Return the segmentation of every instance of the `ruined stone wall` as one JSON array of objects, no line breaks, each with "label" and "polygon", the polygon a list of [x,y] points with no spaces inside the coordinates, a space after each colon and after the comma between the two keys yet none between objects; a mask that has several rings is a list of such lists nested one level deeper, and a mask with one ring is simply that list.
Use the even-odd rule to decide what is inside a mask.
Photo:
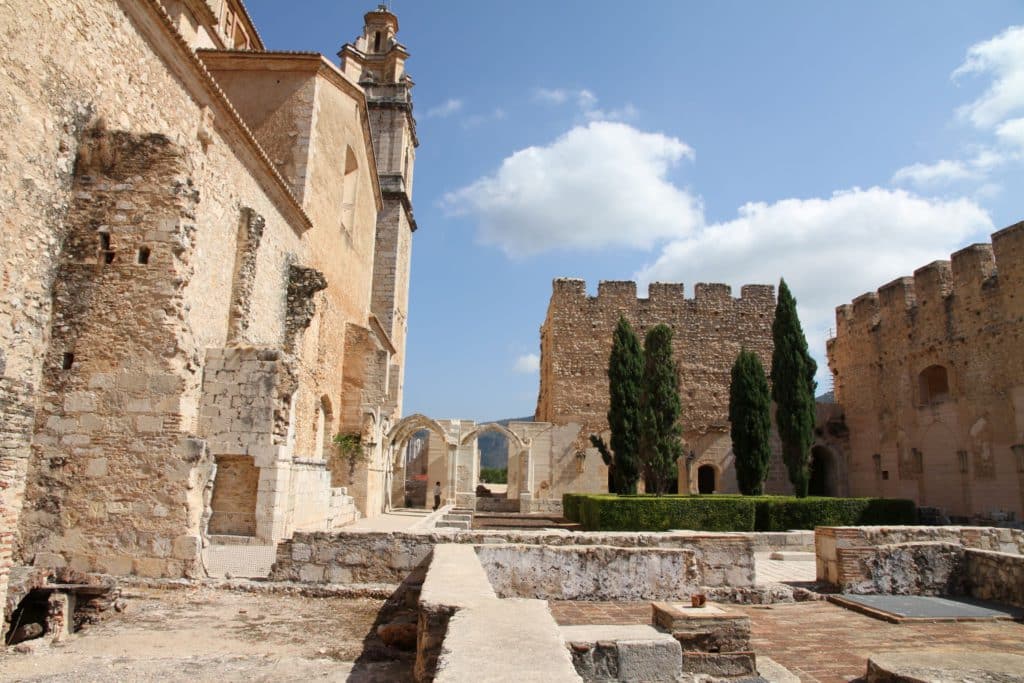
[{"label": "ruined stone wall", "polygon": [[937,261],[838,308],[836,337],[828,343],[829,365],[835,377],[836,400],[844,410],[851,452],[848,477],[851,494],[910,498],[957,518],[1024,516],[1024,356],[1021,352],[1024,310],[1024,222],[994,233],[991,244],[975,244],[954,253],[949,261]]},{"label": "ruined stone wall", "polygon": [[95,129],[79,148],[66,233],[53,289],[51,341],[45,354],[21,537],[22,553],[43,564],[68,564],[79,570],[178,576],[195,573],[199,534],[190,533],[189,511],[196,509],[195,485],[205,466],[203,442],[193,437],[197,361],[183,288],[191,272],[196,230],[194,220],[199,197],[192,183],[184,150],[161,135],[136,135]]},{"label": "ruined stone wall", "polygon": [[[745,285],[739,298],[733,298],[728,285],[697,283],[693,298],[685,298],[682,284],[650,283],[648,298],[637,298],[635,282],[600,281],[597,297],[587,296],[584,280],[556,279],[541,335],[540,387],[535,419],[562,425],[576,422],[585,433],[607,433],[608,388],[607,367],[614,329],[621,315],[630,322],[642,343],[648,329],[664,322],[674,331],[674,357],[679,369],[685,448],[697,455],[689,470],[680,466],[679,489],[696,491],[696,467],[710,463],[718,472],[719,492],[736,491],[728,424],[728,394],[732,366],[742,346],[757,353],[769,373],[773,348],[771,334],[775,306],[774,287],[765,285]],[[775,439],[766,491],[789,492],[791,488],[786,477],[778,443]]]},{"label": "ruined stone wall", "polygon": [[[23,438],[0,454],[3,477],[0,558],[26,492],[17,559],[100,571],[175,576],[195,572],[213,459],[199,433],[202,372],[207,349],[223,349],[229,342],[268,345],[294,355],[297,390],[288,415],[303,450],[323,460],[316,436],[322,396],[338,397],[342,362],[339,311],[361,308],[360,322],[368,315],[375,201],[361,218],[367,232],[362,302],[350,302],[343,282],[323,282],[335,288],[321,293],[311,277],[296,286],[296,273],[324,263],[343,270],[351,256],[330,247],[338,226],[311,226],[310,219],[229,103],[177,35],[156,0],[41,0],[0,8],[0,21],[9,37],[2,56],[0,120],[6,132],[0,164],[6,226],[0,237],[0,369],[13,406],[35,406],[35,440],[27,486],[19,470],[27,445]],[[300,495],[311,487],[288,478],[286,468],[272,471],[267,485]],[[328,493],[331,509],[344,507],[336,491]]]}]

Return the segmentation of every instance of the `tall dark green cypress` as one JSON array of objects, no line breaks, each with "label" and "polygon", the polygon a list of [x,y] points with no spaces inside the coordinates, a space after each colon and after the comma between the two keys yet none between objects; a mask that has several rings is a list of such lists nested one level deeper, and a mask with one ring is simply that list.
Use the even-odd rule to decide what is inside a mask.
[{"label": "tall dark green cypress", "polygon": [[646,335],[644,347],[644,370],[641,400],[643,427],[641,443],[641,460],[657,495],[663,495],[677,475],[677,461],[683,454],[681,436],[682,430],[679,422],[681,411],[677,368],[672,353],[672,329],[662,324],[654,327]]},{"label": "tall dark green cypress", "polygon": [[815,417],[815,383],[816,363],[808,353],[806,340],[797,314],[796,303],[783,278],[780,282],[778,299],[772,331],[774,346],[771,375],[773,399],[776,403],[776,422],[782,444],[782,455],[796,495],[803,498],[807,495],[809,480],[809,454],[812,443]]},{"label": "tall dark green cypress", "polygon": [[732,368],[730,386],[729,409],[732,445],[735,461],[735,469],[740,492],[745,495],[760,495],[763,491],[763,483],[768,474],[771,451],[769,439],[771,427],[770,411],[771,405],[770,391],[764,368],[756,353],[742,348]]},{"label": "tall dark green cypress", "polygon": [[611,468],[609,489],[613,492],[626,495],[635,494],[640,470],[639,456],[641,433],[641,420],[640,401],[643,376],[643,352],[636,334],[627,320],[620,316],[613,335],[613,343],[608,365],[609,391],[609,407],[607,418],[610,431],[610,452],[600,437],[592,436],[591,441],[600,451],[605,462]]}]

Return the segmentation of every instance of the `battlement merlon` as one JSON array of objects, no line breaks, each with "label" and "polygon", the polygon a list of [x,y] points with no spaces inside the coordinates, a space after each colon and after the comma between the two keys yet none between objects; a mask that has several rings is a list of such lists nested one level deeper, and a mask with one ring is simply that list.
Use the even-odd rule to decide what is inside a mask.
[{"label": "battlement merlon", "polygon": [[732,304],[752,304],[758,307],[775,306],[775,289],[773,285],[757,284],[748,284],[741,287],[739,299],[732,297],[732,289],[730,285],[722,283],[697,283],[694,287],[694,297],[690,299],[685,298],[685,288],[683,283],[652,282],[648,286],[648,298],[637,298],[637,282],[616,280],[599,281],[597,297],[587,297],[585,280],[573,278],[555,278],[553,282],[552,304],[577,301],[581,303],[585,300],[598,303],[609,302],[620,304],[625,302],[672,303],[694,302],[701,303],[715,303],[728,302]]},{"label": "battlement merlon", "polygon": [[862,329],[870,329],[877,322],[883,327],[890,325],[908,325],[906,313],[917,307],[943,301],[952,296],[954,308],[978,306],[976,296],[978,292],[997,283],[1006,286],[1018,280],[1024,281],[1024,222],[1020,222],[992,234],[992,243],[975,243],[961,249],[951,255],[950,260],[937,260],[915,270],[913,276],[900,277],[877,289],[877,305],[871,302],[871,293],[862,295],[849,304],[836,307],[836,336]]}]

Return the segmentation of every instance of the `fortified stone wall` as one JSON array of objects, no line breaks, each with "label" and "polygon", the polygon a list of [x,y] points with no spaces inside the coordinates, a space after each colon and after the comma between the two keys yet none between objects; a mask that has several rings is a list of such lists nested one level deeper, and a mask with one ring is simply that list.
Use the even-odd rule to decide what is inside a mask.
[{"label": "fortified stone wall", "polygon": [[955,518],[989,518],[996,521],[1024,517],[1024,356],[1021,352],[1024,312],[1024,222],[994,233],[991,244],[974,244],[953,254],[950,261],[936,261],[836,309],[836,337],[828,342],[829,365],[834,375],[836,400],[844,410],[851,452],[848,475],[851,494],[911,498]]},{"label": "fortified stone wall", "polygon": [[[621,315],[630,322],[642,342],[649,328],[664,322],[674,331],[674,356],[679,372],[685,447],[696,455],[688,468],[680,467],[679,490],[697,492],[697,468],[708,464],[715,472],[715,491],[736,492],[728,418],[728,397],[731,369],[741,347],[756,352],[769,373],[773,346],[771,334],[775,303],[774,288],[768,285],[743,285],[740,298],[733,298],[729,285],[697,283],[693,298],[685,298],[682,284],[650,283],[647,298],[638,298],[634,281],[600,281],[596,298],[586,294],[586,282],[576,279],[555,279],[546,319],[541,328],[540,388],[535,419],[561,425],[577,423],[584,434],[607,432],[608,389],[607,366],[615,327]],[[776,443],[766,490],[785,493],[790,489]]]}]

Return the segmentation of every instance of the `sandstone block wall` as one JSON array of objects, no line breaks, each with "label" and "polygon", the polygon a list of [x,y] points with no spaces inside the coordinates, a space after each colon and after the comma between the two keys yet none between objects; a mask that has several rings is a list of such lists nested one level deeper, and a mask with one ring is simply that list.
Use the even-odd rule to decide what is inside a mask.
[{"label": "sandstone block wall", "polygon": [[[697,283],[693,298],[685,298],[683,284],[650,283],[647,298],[638,298],[635,282],[601,281],[596,297],[588,296],[584,280],[557,278],[541,333],[540,387],[535,419],[561,425],[577,423],[583,435],[580,448],[587,449],[586,435],[607,432],[608,389],[607,366],[614,329],[621,315],[631,323],[642,343],[648,329],[660,323],[668,324],[674,331],[674,357],[679,369],[683,427],[687,452],[693,451],[696,456],[689,469],[680,466],[679,490],[696,492],[696,468],[709,464],[716,472],[717,492],[734,492],[736,488],[729,435],[728,396],[731,368],[742,346],[757,353],[769,372],[772,350],[771,328],[775,304],[774,287],[766,285],[745,285],[739,298],[733,298],[729,285]],[[766,490],[773,492],[788,492],[790,488],[776,443]]]},{"label": "sandstone block wall", "polygon": [[[0,123],[7,133],[0,161],[5,228],[0,237],[0,400],[4,431],[0,451],[0,594],[16,525],[20,527],[15,560],[119,573],[178,576],[196,571],[200,542],[211,514],[216,456],[248,456],[259,469],[258,492],[273,494],[271,534],[283,534],[291,525],[327,528],[355,516],[345,492],[331,488],[323,453],[338,425],[346,325],[369,325],[377,210],[381,205],[363,93],[355,83],[314,83],[315,106],[347,114],[310,127],[304,194],[298,195],[283,172],[299,177],[302,169],[279,169],[189,45],[201,44],[188,6],[168,0],[174,20],[159,0],[40,0],[4,6],[0,15],[9,38],[0,61]],[[230,404],[252,398],[251,377],[235,376],[235,387],[214,387],[220,368],[213,368],[209,397],[202,391],[207,350],[246,344],[275,349],[289,358],[294,382],[286,405],[278,394],[274,406]],[[347,238],[332,218],[339,190],[328,176],[350,146],[355,152],[359,188]],[[251,488],[251,476],[241,477],[239,491]],[[255,442],[270,434],[287,442]],[[261,526],[262,498],[257,504],[257,534]],[[265,424],[253,430],[254,411]]]},{"label": "sandstone block wall", "polygon": [[1024,280],[1024,222],[994,233],[991,244],[974,244],[953,254],[950,261],[938,261],[919,268],[912,277],[899,278],[836,309],[836,337],[828,342],[829,366],[834,375],[836,400],[845,412],[851,452],[848,475],[851,494],[910,498],[957,518],[984,517],[999,519],[1024,517],[1024,357],[1021,353]]}]

